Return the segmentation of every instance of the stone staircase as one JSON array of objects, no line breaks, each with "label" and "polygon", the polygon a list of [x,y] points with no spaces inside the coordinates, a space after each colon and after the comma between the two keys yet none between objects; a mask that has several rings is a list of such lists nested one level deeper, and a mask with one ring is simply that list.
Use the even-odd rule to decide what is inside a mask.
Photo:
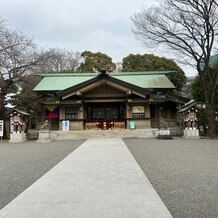
[{"label": "stone staircase", "polygon": [[116,130],[84,130],[64,131],[51,131],[51,139],[55,141],[70,140],[90,139],[91,138],[153,138],[158,136],[159,129],[137,129],[133,130],[127,129],[118,129]]}]

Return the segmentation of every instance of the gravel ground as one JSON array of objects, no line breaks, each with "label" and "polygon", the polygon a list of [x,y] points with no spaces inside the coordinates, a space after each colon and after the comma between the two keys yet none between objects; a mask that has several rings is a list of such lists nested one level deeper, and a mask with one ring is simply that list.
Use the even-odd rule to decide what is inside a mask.
[{"label": "gravel ground", "polygon": [[0,142],[0,209],[2,208],[43,175],[85,141],[79,140],[81,141],[66,141],[62,142],[42,143],[28,142],[22,143],[10,144],[6,142]]},{"label": "gravel ground", "polygon": [[177,138],[173,140],[141,139],[124,139],[126,144],[140,166],[149,179],[155,189],[171,213],[173,217],[195,218],[209,218],[218,217],[218,170],[218,140],[208,140],[204,139],[200,140],[192,140]]}]

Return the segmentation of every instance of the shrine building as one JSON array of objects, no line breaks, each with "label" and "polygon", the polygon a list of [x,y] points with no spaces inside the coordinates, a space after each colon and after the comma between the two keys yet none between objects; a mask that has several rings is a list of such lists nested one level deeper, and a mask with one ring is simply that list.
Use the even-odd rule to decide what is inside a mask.
[{"label": "shrine building", "polygon": [[68,121],[69,125],[69,130],[114,129],[147,129],[160,127],[160,122],[164,121],[169,128],[178,126],[178,106],[185,103],[186,99],[174,94],[175,87],[167,77],[166,74],[172,71],[132,72],[122,72],[110,73],[103,71],[98,73],[52,73],[36,74],[42,77],[41,81],[33,90],[42,96],[42,111],[37,116],[37,126],[42,125],[45,120],[49,120],[51,130],[62,130],[63,121]]}]

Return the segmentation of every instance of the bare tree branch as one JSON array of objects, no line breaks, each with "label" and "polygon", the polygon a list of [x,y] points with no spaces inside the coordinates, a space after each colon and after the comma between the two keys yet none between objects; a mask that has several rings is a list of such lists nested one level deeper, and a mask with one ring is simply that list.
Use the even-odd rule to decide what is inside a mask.
[{"label": "bare tree branch", "polygon": [[74,72],[78,69],[81,64],[83,58],[81,57],[81,53],[79,52],[68,51],[63,49],[51,49],[52,53],[52,55],[44,62],[40,65],[38,71],[45,72],[58,72],[69,71]]},{"label": "bare tree branch", "polygon": [[[143,41],[148,47],[163,45],[170,49],[170,51],[175,52],[183,56],[182,61],[186,60],[187,64],[194,65],[198,72],[202,82],[204,90],[206,104],[209,109],[215,106],[214,97],[217,93],[217,82],[218,72],[215,70],[211,70],[210,61],[211,56],[216,52],[218,52],[218,5],[217,0],[163,0],[159,6],[141,10],[141,12],[135,14],[132,18],[133,24],[134,26],[133,31],[139,39]],[[212,110],[210,110],[212,114],[216,113]],[[213,117],[211,116],[211,126]]]},{"label": "bare tree branch", "polygon": [[54,54],[50,51],[41,50],[37,48],[36,44],[34,44],[33,39],[27,37],[19,31],[12,30],[8,28],[2,19],[0,19],[0,104],[0,119],[2,119],[4,114],[5,95],[7,94],[9,89],[14,85],[15,85],[24,78],[24,76],[33,72],[33,69],[41,63],[50,58]]}]

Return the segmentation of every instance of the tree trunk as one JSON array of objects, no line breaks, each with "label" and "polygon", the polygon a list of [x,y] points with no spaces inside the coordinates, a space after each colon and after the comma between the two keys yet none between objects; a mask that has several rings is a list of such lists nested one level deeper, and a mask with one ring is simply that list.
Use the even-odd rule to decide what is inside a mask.
[{"label": "tree trunk", "polygon": [[6,130],[5,115],[5,104],[4,99],[5,101],[5,97],[4,90],[3,92],[1,88],[0,91],[0,120],[4,120],[4,125],[3,129],[4,129],[3,135],[3,139],[4,139],[8,136],[6,136],[7,134]]},{"label": "tree trunk", "polygon": [[4,101],[5,95],[3,90],[0,90],[0,120],[3,120],[5,115],[5,102]]},{"label": "tree trunk", "polygon": [[216,136],[216,126],[215,121],[216,123],[215,118],[215,109],[214,105],[209,104],[208,106],[207,104],[208,120],[209,120],[208,127],[208,136],[211,138],[215,138]]},{"label": "tree trunk", "polygon": [[203,87],[205,102],[208,118],[208,125],[207,136],[211,138],[215,138],[217,134],[216,131],[216,122],[215,105],[216,87],[216,83],[214,84],[213,85],[210,81],[212,72],[209,67],[209,62],[208,60],[206,64],[205,62],[205,66],[204,70],[201,70],[200,63],[200,61],[197,68],[201,81]]},{"label": "tree trunk", "polygon": [[217,137],[216,136],[216,126],[215,109],[215,99],[212,94],[213,91],[209,89],[208,89],[204,91],[205,95],[205,100],[206,106],[208,117],[208,131],[207,133],[208,137],[213,138]]}]

